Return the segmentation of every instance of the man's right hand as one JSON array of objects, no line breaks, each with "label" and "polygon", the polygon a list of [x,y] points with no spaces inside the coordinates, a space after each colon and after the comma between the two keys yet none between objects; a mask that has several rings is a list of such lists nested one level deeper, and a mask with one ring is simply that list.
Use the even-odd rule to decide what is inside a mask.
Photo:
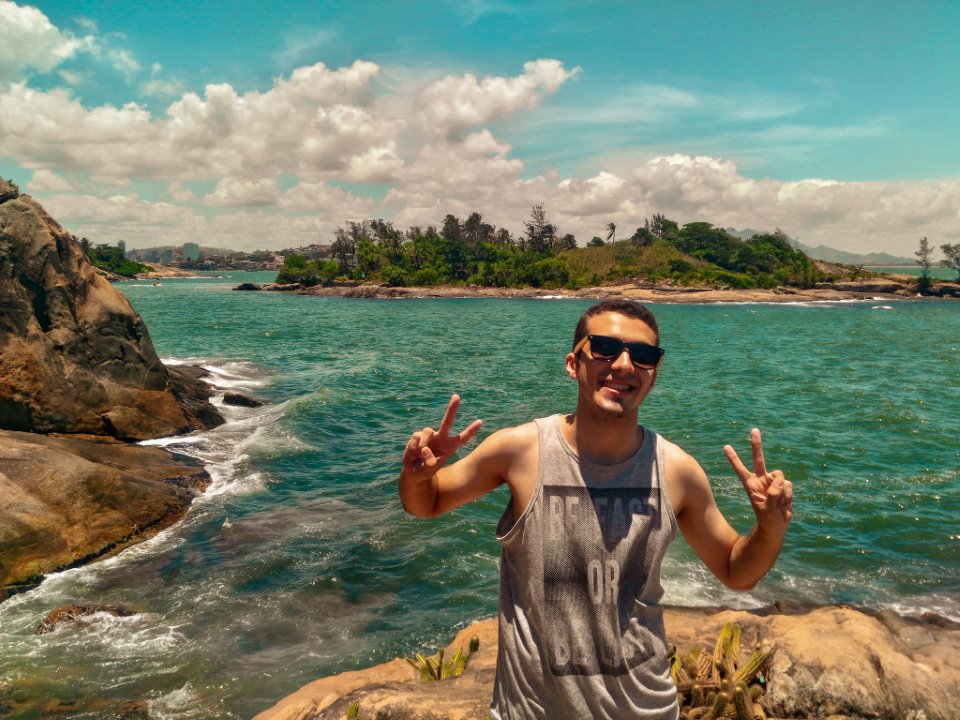
[{"label": "man's right hand", "polygon": [[483,424],[483,420],[475,420],[458,434],[451,434],[460,403],[460,396],[453,394],[438,429],[427,427],[413,433],[404,451],[403,458],[403,475],[412,480],[422,480],[433,477],[455,452],[474,437]]}]

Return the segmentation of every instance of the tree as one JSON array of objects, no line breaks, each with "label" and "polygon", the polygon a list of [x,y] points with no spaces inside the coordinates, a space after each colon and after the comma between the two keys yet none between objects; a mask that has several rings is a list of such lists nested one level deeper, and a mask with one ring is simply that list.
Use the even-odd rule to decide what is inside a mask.
[{"label": "tree", "polygon": [[958,282],[960,282],[960,243],[956,244],[942,244],[941,249],[944,254],[945,259],[940,262],[943,267],[954,269],[958,274]]},{"label": "tree", "polygon": [[649,245],[653,240],[654,236],[650,229],[650,225],[649,221],[645,221],[644,227],[638,227],[630,239],[631,242],[639,246]]},{"label": "tree", "polygon": [[600,236],[595,236],[588,242],[587,247],[602,247],[606,244]]},{"label": "tree", "polygon": [[607,225],[607,231],[606,242],[611,243],[615,242],[616,238],[616,224],[613,222],[609,222]]},{"label": "tree", "polygon": [[547,254],[552,247],[556,231],[555,227],[547,221],[543,204],[538,204],[533,206],[530,220],[525,222],[526,249],[530,250],[539,254]]},{"label": "tree", "polygon": [[930,271],[932,264],[932,249],[929,244],[927,237],[922,237],[919,242],[919,249],[914,253],[918,259],[917,262],[921,269],[921,273],[919,277],[917,289],[922,294],[929,292],[931,287],[931,282]]},{"label": "tree", "polygon": [[357,244],[349,232],[339,227],[335,230],[335,240],[331,247],[331,254],[336,259],[339,264],[341,273],[348,275],[355,265]]}]

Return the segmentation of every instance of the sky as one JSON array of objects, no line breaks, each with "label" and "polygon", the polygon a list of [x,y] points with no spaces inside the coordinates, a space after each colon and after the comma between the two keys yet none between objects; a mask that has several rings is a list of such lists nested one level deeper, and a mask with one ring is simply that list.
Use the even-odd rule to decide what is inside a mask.
[{"label": "sky", "polygon": [[778,228],[807,245],[912,257],[923,235],[934,245],[960,242],[960,6],[952,0],[805,0],[708,2],[449,0],[182,1],[52,0],[32,4],[0,0],[0,174],[34,197],[69,231],[92,242],[141,247],[188,242],[240,250],[289,248],[332,241],[336,227],[367,218],[384,218],[400,228],[440,224],[449,212],[463,219],[476,210],[492,225],[520,233],[533,205],[542,204],[550,221],[583,244],[615,222],[618,237],[627,237],[655,212],[677,221],[765,231]]}]

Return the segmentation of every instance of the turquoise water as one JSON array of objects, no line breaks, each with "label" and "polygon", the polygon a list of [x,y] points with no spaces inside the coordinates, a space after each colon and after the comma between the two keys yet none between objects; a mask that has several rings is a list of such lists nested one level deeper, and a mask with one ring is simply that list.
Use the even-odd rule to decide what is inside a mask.
[{"label": "turquoise water", "polygon": [[[918,278],[921,272],[921,268],[915,264],[911,266],[869,266],[864,269],[876,272],[891,274],[911,275]],[[956,270],[938,265],[930,268],[929,274],[931,278],[950,281],[957,282],[958,278],[958,274]]]},{"label": "turquoise water", "polygon": [[[205,459],[216,482],[180,525],[114,558],[52,577],[39,588],[0,604],[0,676],[22,704],[12,717],[38,717],[41,703],[54,697],[79,709],[61,717],[98,717],[90,708],[96,700],[147,699],[154,718],[248,718],[312,679],[445,644],[458,627],[496,612],[497,556],[494,527],[507,498],[502,490],[439,520],[410,519],[398,505],[395,483],[401,449],[412,429],[438,422],[451,392],[462,394],[461,425],[477,416],[487,420],[482,433],[573,407],[576,387],[562,372],[574,325],[588,300],[344,300],[230,291],[241,280],[272,278],[241,275],[120,285],[145,320],[160,354],[167,360],[202,362],[215,371],[214,381],[269,401],[257,410],[228,408],[230,423],[213,431],[162,443]],[[691,451],[711,476],[720,507],[742,532],[752,524],[747,502],[720,449],[728,442],[746,453],[749,428],[763,428],[768,465],[782,468],[796,485],[796,517],[779,563],[751,594],[735,594],[719,587],[680,539],[671,549],[663,575],[669,604],[758,606],[778,598],[814,602],[844,602],[915,613],[933,611],[960,621],[960,451],[957,416],[960,399],[960,302],[886,301],[811,305],[656,305],[667,354],[656,389],[642,407],[641,421]],[[36,637],[30,631],[50,609],[66,603],[124,605],[142,611],[129,619],[97,615],[91,624]]]}]

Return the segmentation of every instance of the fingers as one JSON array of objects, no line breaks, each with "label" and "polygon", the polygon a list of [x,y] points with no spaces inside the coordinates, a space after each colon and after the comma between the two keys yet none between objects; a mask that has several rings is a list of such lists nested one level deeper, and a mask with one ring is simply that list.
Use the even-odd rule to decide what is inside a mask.
[{"label": "fingers", "polygon": [[483,425],[483,420],[477,420],[474,421],[457,436],[456,437],[461,445],[465,444],[472,439]]},{"label": "fingers", "polygon": [[766,474],[765,462],[763,453],[761,433],[759,429],[755,428],[751,430],[750,438],[754,464],[754,474],[759,477],[764,477]]},{"label": "fingers", "polygon": [[728,461],[736,474],[742,482],[746,482],[751,477],[751,473],[747,469],[741,461],[738,455],[732,446],[726,445],[723,449]]},{"label": "fingers", "polygon": [[414,462],[420,458],[420,448],[419,444],[420,440],[420,432],[414,432],[405,447],[402,461],[404,466],[412,466]]},{"label": "fingers", "polygon": [[460,398],[457,394],[453,394],[450,399],[448,406],[441,421],[438,431],[439,435],[444,436],[449,435],[455,422],[460,403]]}]

